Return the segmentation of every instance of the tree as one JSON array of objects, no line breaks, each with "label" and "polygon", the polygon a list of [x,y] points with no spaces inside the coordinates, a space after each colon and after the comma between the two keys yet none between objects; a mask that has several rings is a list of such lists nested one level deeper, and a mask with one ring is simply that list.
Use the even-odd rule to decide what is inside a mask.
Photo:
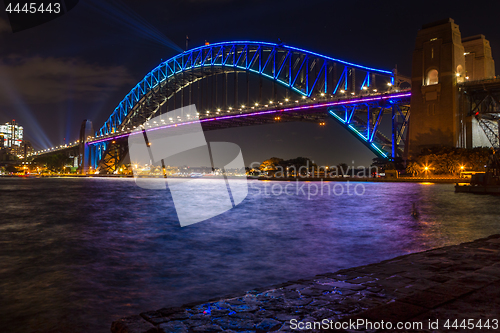
[{"label": "tree", "polygon": [[34,161],[38,164],[45,164],[50,171],[54,172],[60,172],[64,171],[65,165],[71,162],[70,158],[63,154],[52,154],[54,155],[43,156],[37,157]]},{"label": "tree", "polygon": [[348,172],[349,171],[348,168],[349,168],[347,164],[345,163],[339,163],[341,164],[337,165],[337,169],[339,173],[343,176],[345,176]]},{"label": "tree", "polygon": [[262,171],[275,171],[278,165],[283,162],[283,159],[274,157],[271,158],[262,162],[262,163],[259,168]]},{"label": "tree", "polygon": [[484,165],[488,163],[489,149],[484,147],[470,149],[447,147],[434,147],[425,149],[417,157],[415,161],[422,165],[426,165],[432,168],[434,174],[449,174],[456,175],[461,170],[460,167],[463,166],[470,171],[485,171]]},{"label": "tree", "polygon": [[15,166],[11,164],[10,164],[5,167],[5,171],[9,173],[16,173],[18,172],[18,168]]},{"label": "tree", "polygon": [[418,163],[411,161],[413,162],[408,162],[406,169],[406,173],[410,174],[413,176],[414,176],[419,173],[420,173],[421,169]]}]

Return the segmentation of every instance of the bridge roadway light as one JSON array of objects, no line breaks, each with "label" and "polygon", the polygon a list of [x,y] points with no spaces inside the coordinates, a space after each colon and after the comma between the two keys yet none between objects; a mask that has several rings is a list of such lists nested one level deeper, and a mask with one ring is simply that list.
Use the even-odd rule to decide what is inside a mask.
[{"label": "bridge roadway light", "polygon": [[343,93],[341,94],[345,93],[345,90],[340,90],[340,93]]},{"label": "bridge roadway light", "polygon": [[287,97],[285,100],[285,102],[288,102],[289,101]]}]

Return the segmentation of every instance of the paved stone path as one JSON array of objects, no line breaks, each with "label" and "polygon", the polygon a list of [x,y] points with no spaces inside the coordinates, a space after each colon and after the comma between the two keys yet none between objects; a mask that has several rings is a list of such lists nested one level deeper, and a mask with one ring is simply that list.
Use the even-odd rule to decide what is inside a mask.
[{"label": "paved stone path", "polygon": [[[178,308],[165,308],[112,322],[111,333],[190,332],[335,332],[500,332],[500,234],[471,242],[403,256],[370,265],[347,269],[249,291],[244,294],[209,301],[204,303],[188,304]],[[422,327],[416,326],[399,329],[395,327],[399,321],[412,326],[422,322]],[[375,326],[383,320],[386,326]],[[315,323],[328,326],[311,326]],[[389,329],[387,322],[394,326]],[[449,327],[444,327],[448,320]]]}]

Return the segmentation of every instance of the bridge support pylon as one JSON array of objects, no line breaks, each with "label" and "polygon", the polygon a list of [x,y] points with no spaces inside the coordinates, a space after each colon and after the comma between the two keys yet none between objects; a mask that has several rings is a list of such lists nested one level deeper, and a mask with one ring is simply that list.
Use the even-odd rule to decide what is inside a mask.
[{"label": "bridge support pylon", "polygon": [[86,119],[82,122],[79,139],[79,154],[78,158],[79,168],[79,173],[84,174],[88,173],[91,163],[90,148],[87,143],[87,139],[95,134],[94,133],[92,122]]}]

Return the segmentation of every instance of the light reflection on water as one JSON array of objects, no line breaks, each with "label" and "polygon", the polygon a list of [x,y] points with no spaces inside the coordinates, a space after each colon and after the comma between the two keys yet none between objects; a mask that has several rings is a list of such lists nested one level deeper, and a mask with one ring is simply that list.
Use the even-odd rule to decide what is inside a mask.
[{"label": "light reflection on water", "polygon": [[[364,196],[328,195],[308,197],[294,191],[296,184],[291,181],[289,195],[265,195],[276,182],[251,181],[248,197],[236,208],[210,220],[180,228],[168,191],[154,191],[138,188],[132,179],[0,179],[0,326],[6,332],[108,332],[112,320],[144,311],[207,299],[271,284],[370,263],[408,253],[480,238],[498,232],[499,223],[497,209],[500,197],[453,194],[453,185],[430,185],[406,183],[364,183]],[[414,201],[421,215],[416,219],[410,216]]]}]

